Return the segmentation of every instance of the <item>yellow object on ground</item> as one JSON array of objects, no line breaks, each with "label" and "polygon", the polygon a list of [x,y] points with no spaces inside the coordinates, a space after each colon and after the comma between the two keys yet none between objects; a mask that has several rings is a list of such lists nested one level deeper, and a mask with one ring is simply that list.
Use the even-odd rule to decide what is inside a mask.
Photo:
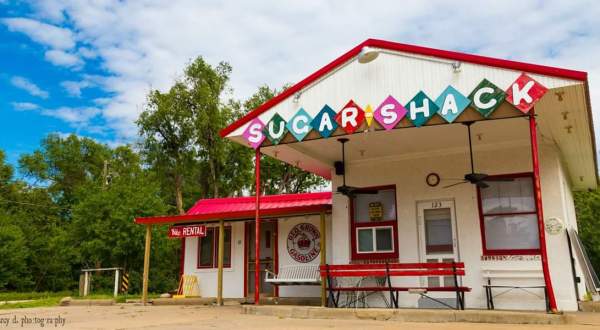
[{"label": "yellow object on ground", "polygon": [[178,294],[173,296],[173,298],[198,297],[200,297],[200,293],[197,276],[193,275],[182,275],[179,283],[178,290]]}]

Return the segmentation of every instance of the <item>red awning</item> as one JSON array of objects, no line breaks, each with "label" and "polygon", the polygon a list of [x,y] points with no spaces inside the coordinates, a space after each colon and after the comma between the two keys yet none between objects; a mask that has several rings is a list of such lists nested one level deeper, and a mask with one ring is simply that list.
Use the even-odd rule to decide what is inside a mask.
[{"label": "red awning", "polygon": [[[197,201],[195,205],[187,211],[186,215],[161,216],[136,218],[135,222],[139,224],[157,224],[180,223],[198,221],[213,221],[222,219],[226,220],[239,219],[253,219],[255,215],[255,196],[248,197],[237,197],[227,198],[205,199]],[[332,192],[319,192],[317,193],[285,194],[281,195],[269,195],[260,197],[260,212],[261,218],[290,216],[308,214],[314,214],[331,210],[332,200]]]}]

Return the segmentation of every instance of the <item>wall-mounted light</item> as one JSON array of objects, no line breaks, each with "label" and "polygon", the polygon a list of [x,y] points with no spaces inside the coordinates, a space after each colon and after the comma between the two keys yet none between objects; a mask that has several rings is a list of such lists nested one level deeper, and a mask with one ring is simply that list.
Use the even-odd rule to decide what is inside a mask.
[{"label": "wall-mounted light", "polygon": [[293,101],[294,103],[298,103],[301,96],[301,92],[296,92],[293,97]]},{"label": "wall-mounted light", "polygon": [[454,61],[453,63],[452,61],[452,65],[451,63],[454,72],[457,73],[461,72],[461,68],[462,62],[458,61]]},{"label": "wall-mounted light", "polygon": [[358,62],[362,64],[365,64],[371,62],[376,59],[379,55],[379,51],[373,48],[369,47],[363,47],[360,52],[358,56]]}]

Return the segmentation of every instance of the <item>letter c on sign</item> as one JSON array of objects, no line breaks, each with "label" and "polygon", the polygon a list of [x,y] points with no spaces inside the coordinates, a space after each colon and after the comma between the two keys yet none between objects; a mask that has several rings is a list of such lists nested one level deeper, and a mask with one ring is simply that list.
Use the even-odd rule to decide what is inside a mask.
[{"label": "letter c on sign", "polygon": [[496,99],[492,99],[487,102],[483,102],[482,103],[481,98],[483,94],[490,94],[494,93],[494,89],[490,87],[484,87],[480,89],[474,94],[474,102],[475,106],[481,109],[487,109],[491,108],[495,106],[497,102]]}]

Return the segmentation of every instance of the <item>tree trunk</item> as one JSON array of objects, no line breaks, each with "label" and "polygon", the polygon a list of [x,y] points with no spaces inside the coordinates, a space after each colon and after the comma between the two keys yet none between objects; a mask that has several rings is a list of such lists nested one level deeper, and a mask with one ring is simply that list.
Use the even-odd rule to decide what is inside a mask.
[{"label": "tree trunk", "polygon": [[183,180],[182,175],[178,174],[175,174],[175,192],[176,204],[177,212],[180,214],[185,214],[185,212],[183,208],[183,201],[182,192]]},{"label": "tree trunk", "polygon": [[219,197],[219,185],[218,185],[216,172],[214,156],[213,158],[212,156],[210,160],[209,158],[209,166],[211,174],[213,190],[213,198],[215,198]]}]

